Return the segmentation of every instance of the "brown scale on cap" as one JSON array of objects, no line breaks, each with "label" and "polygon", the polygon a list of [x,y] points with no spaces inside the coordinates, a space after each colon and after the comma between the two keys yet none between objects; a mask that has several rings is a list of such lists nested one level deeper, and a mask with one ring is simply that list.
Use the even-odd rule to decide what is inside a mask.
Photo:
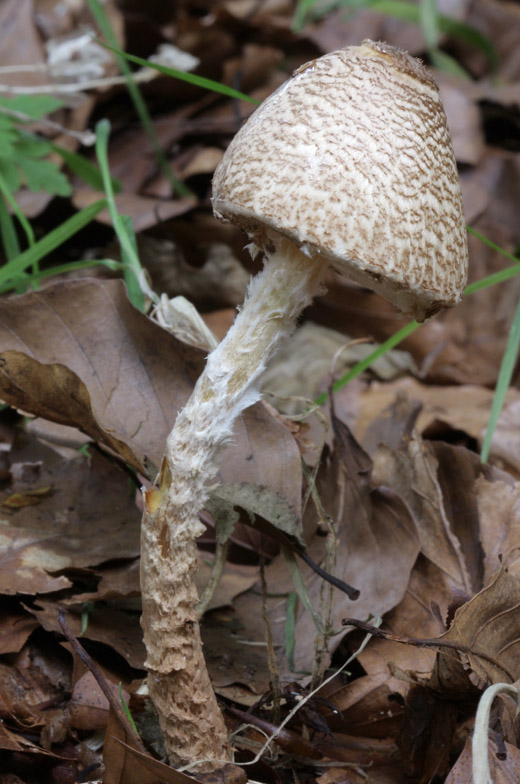
[{"label": "brown scale on cap", "polygon": [[213,185],[214,213],[242,227],[261,248],[275,231],[289,238],[306,253],[321,256],[358,283],[381,293],[403,312],[420,320],[459,302],[467,277],[467,242],[458,175],[445,115],[436,84],[420,61],[389,45],[365,41],[362,45],[335,51],[302,67],[257,109],[233,140],[215,174]]}]

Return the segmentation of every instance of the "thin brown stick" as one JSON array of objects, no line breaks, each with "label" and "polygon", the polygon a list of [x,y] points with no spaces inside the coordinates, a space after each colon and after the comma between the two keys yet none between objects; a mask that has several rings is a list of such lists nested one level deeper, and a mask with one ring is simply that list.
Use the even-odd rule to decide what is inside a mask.
[{"label": "thin brown stick", "polygon": [[342,619],[342,626],[352,626],[376,637],[403,644],[427,648],[446,648],[470,654],[480,658],[486,661],[502,671],[513,683],[515,679],[505,666],[489,655],[484,652],[476,650],[463,644],[445,640],[441,638],[416,638],[397,635],[356,619]]}]

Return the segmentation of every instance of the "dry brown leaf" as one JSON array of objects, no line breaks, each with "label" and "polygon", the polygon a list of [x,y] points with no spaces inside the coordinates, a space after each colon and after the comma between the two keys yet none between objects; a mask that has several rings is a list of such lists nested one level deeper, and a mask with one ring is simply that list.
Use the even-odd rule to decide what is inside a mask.
[{"label": "dry brown leaf", "polygon": [[111,711],[104,748],[104,756],[106,769],[102,784],[198,784],[207,780],[209,784],[245,784],[247,776],[243,770],[231,764],[227,764],[221,769],[215,771],[206,778],[202,774],[195,778],[173,768],[134,747],[131,743],[132,739],[126,737],[126,743],[122,738],[120,725],[115,721]]},{"label": "dry brown leaf", "polygon": [[[226,562],[224,572],[212,597],[207,610],[211,610],[232,605],[235,597],[252,587],[258,579],[258,566],[239,565]],[[195,582],[200,596],[206,586],[210,575],[213,558],[212,554],[201,552],[199,556],[199,565],[195,577]]]},{"label": "dry brown leaf", "polygon": [[403,780],[403,773],[394,765],[381,768],[370,765],[370,779],[367,781],[367,775],[364,770],[357,770],[350,767],[346,768],[338,767],[330,768],[316,779],[317,784],[369,784],[387,784],[402,784]]},{"label": "dry brown leaf", "polygon": [[[398,495],[386,487],[370,488],[370,460],[350,436],[345,426],[338,424],[342,445],[325,461],[317,482],[317,491],[326,512],[334,522],[337,540],[337,556],[333,574],[361,591],[358,601],[350,601],[346,595],[337,590],[332,592],[331,624],[333,629],[340,629],[342,619],[349,616],[366,617],[371,614],[381,615],[396,606],[404,595],[419,548],[416,531],[408,509]],[[269,593],[282,595],[267,601],[274,639],[283,651],[285,644],[285,614],[286,594],[295,590],[285,562],[280,557],[265,571]],[[295,670],[312,671],[316,630],[312,617],[300,606],[296,618],[295,641]],[[254,628],[251,619],[260,617],[261,599],[250,592],[234,601],[235,610],[252,639],[257,639],[262,629]],[[306,566],[301,565],[301,573],[314,607],[318,611],[323,585],[323,580]],[[324,537],[314,536],[308,545],[308,555],[317,563],[326,569],[325,553],[327,544]],[[305,529],[314,533],[317,525],[315,510],[309,506]]]},{"label": "dry brown leaf", "polygon": [[94,591],[74,595],[75,601],[79,602],[96,601],[106,601],[130,598],[140,596],[140,560],[138,558],[130,562],[118,563],[114,565],[110,565],[96,569],[94,574],[101,578]]},{"label": "dry brown leaf", "polygon": [[520,401],[517,397],[518,392],[515,388],[510,388],[496,427],[491,444],[490,460],[514,474],[516,478],[520,478],[520,434],[519,419]]},{"label": "dry brown leaf", "polygon": [[519,558],[520,538],[520,483],[512,481],[506,473],[501,476],[479,477],[475,484],[476,499],[480,521],[480,537],[484,552],[485,584],[489,583],[492,575],[496,572],[500,558],[511,574],[517,574],[520,566]]},{"label": "dry brown leaf", "polygon": [[[166,439],[173,425],[177,411],[184,405],[203,366],[203,353],[182,343],[134,308],[129,302],[122,281],[85,280],[59,284],[3,302],[0,312],[0,344],[5,352],[16,350],[16,357],[4,353],[0,376],[0,396],[13,405],[61,423],[79,427],[144,474],[160,464]],[[225,451],[220,474],[223,481],[245,481],[265,485],[283,497],[298,511],[300,503],[301,468],[298,448],[286,427],[272,417],[264,405],[258,404],[246,412],[236,425],[233,442]]]},{"label": "dry brown leaf", "polygon": [[[131,217],[135,232],[140,232],[186,213],[196,205],[196,199],[189,197],[167,200],[147,197],[132,193],[122,193],[115,196],[116,206],[119,214],[127,215]],[[104,194],[90,189],[85,186],[76,189],[72,199],[74,206],[79,210],[87,207],[103,198]],[[112,227],[112,220],[109,212],[107,208],[96,215],[96,220]]]},{"label": "dry brown leaf", "polygon": [[[38,505],[4,513],[1,537],[3,545],[0,576],[0,590],[7,594],[35,594],[53,591],[70,586],[69,578],[57,575],[67,569],[92,566],[114,558],[133,558],[139,554],[139,526],[140,516],[129,490],[128,479],[118,468],[96,455],[90,462],[82,458],[37,468],[37,477],[32,471],[28,481],[53,486],[52,495],[41,498]],[[26,485],[20,480],[17,485],[21,489],[27,489]]]},{"label": "dry brown leaf", "polygon": [[135,669],[144,669],[145,652],[138,612],[126,612],[121,609],[100,605],[95,607],[89,615],[86,631],[81,635],[82,621],[80,611],[74,607],[76,599],[59,601],[39,598],[33,607],[26,607],[38,620],[43,628],[47,631],[62,633],[58,618],[58,609],[60,605],[68,608],[67,624],[72,634],[81,639],[93,640],[104,644],[116,651]]},{"label": "dry brown leaf", "polygon": [[[429,560],[420,555],[412,571],[405,595],[397,607],[385,615],[383,628],[394,634],[411,637],[437,637],[445,630],[432,611],[430,603],[435,602],[439,608],[442,617],[446,618],[447,609],[452,599],[451,591],[445,574]],[[435,661],[435,651],[404,645],[383,639],[374,639],[357,658],[367,673],[384,677],[389,690],[403,694],[408,691],[409,683],[391,675],[395,668],[412,674],[412,677],[429,678]]]},{"label": "dry brown leaf", "polygon": [[87,388],[76,374],[60,363],[44,364],[22,352],[16,351],[6,351],[0,356],[1,386],[1,395],[4,401],[15,407],[42,417],[52,419],[63,425],[71,425],[84,431],[100,444],[119,456],[136,470],[145,471],[128,446],[102,427],[95,416],[90,396]]},{"label": "dry brown leaf", "polygon": [[416,435],[396,451],[382,445],[376,454],[374,479],[389,485],[402,494],[413,513],[421,540],[422,551],[447,576],[453,587],[460,586],[469,596],[482,588],[499,567],[499,556],[515,572],[518,559],[518,495],[520,488],[511,476],[494,468],[482,465],[477,455],[466,449],[438,442],[423,442]]},{"label": "dry brown leaf", "polygon": [[16,609],[10,610],[7,607],[0,615],[0,654],[14,653],[19,652],[28,639],[31,634],[39,625],[36,619],[21,610]]},{"label": "dry brown leaf", "polygon": [[[520,610],[518,599],[520,592],[520,578],[509,573],[506,568],[502,568],[485,588],[478,593],[468,602],[456,611],[454,619],[448,631],[442,636],[442,640],[466,648],[463,656],[467,656],[470,667],[487,685],[499,682],[514,682],[520,678],[520,660],[518,653],[520,634]],[[480,653],[485,654],[487,658],[483,658]]]},{"label": "dry brown leaf", "polygon": [[[520,749],[504,741],[504,747],[499,748],[490,740],[488,748],[492,784],[517,784],[520,779]],[[470,736],[467,741],[461,754],[446,779],[444,784],[473,784],[472,763],[472,740]],[[504,758],[498,756],[499,752],[508,755]]]},{"label": "dry brown leaf", "polygon": [[205,659],[213,685],[217,689],[239,684],[247,688],[252,694],[261,695],[270,689],[271,674],[267,663],[267,648],[263,626],[260,621],[261,614],[245,617],[235,609],[242,599],[239,597],[234,601],[232,610],[220,609],[205,616],[201,628]]},{"label": "dry brown leaf", "polygon": [[348,683],[344,682],[342,675],[336,677],[319,691],[319,698],[324,699],[336,709],[334,713],[325,705],[322,709],[323,717],[331,730],[380,739],[395,736],[401,720],[403,709],[399,702],[391,697],[392,691],[389,685],[388,673],[383,671],[373,675],[362,676]]},{"label": "dry brown leaf", "polygon": [[[416,421],[416,428],[422,434],[441,424],[468,434],[472,438],[481,442],[488,420],[493,395],[493,391],[477,385],[447,386],[439,386],[421,383],[413,378],[406,377],[385,383],[374,381],[363,389],[358,401],[359,415],[355,428],[356,437],[372,454],[379,442],[390,443],[380,436],[382,419],[393,414],[390,407],[403,395],[410,402],[415,401],[422,403]],[[520,401],[520,392],[512,387],[507,393],[506,402],[513,405],[515,401]],[[492,454],[496,453],[497,433],[493,442]],[[504,422],[504,426],[511,428],[513,421]]]}]

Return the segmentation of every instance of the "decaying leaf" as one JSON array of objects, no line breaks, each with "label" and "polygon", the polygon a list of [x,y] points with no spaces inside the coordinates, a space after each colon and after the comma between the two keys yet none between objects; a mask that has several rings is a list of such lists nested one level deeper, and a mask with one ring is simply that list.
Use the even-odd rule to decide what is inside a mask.
[{"label": "decaying leaf", "polygon": [[[185,345],[133,307],[127,298],[123,282],[85,279],[58,284],[3,302],[0,314],[0,396],[11,405],[58,422],[80,428],[143,474],[152,474],[161,461],[166,438],[173,425],[177,411],[184,405],[203,366],[204,356],[200,350]],[[300,462],[297,448],[287,429],[271,415],[263,404],[258,404],[246,412],[237,425],[233,442],[227,449],[220,474],[223,481],[245,481],[266,485],[283,497],[298,510],[300,502]]]},{"label": "decaying leaf", "polygon": [[[503,740],[499,745],[490,740],[488,751],[492,779],[493,784],[517,784],[520,778],[520,753],[517,747]],[[445,780],[445,784],[473,784],[472,753],[471,738],[468,738],[461,753],[449,774]]]},{"label": "decaying leaf", "polygon": [[[497,572],[488,585],[468,602],[456,611],[454,619],[448,631],[443,635],[442,639],[465,647],[470,668],[487,684],[500,682],[514,682],[520,678],[520,607],[517,599],[520,594],[520,578],[504,568]],[[483,652],[489,658],[484,658],[478,654]]]},{"label": "decaying leaf", "polygon": [[26,481],[20,480],[16,486],[23,492],[30,490],[30,481],[39,487],[52,485],[53,492],[40,497],[38,505],[15,510],[4,510],[0,537],[2,544],[0,579],[0,590],[5,594],[34,594],[51,592],[71,585],[70,579],[63,575],[64,570],[92,566],[114,558],[133,558],[139,554],[139,524],[140,516],[129,488],[128,479],[118,468],[99,456],[95,456],[90,463],[82,457],[72,461],[62,460],[53,465],[37,466]]}]

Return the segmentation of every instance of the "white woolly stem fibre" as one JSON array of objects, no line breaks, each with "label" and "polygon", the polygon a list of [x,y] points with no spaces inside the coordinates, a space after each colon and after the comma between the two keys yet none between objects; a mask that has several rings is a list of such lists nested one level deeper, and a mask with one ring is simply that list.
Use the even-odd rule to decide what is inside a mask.
[{"label": "white woolly stem fibre", "polygon": [[218,457],[221,449],[230,440],[235,421],[245,409],[260,399],[260,380],[267,363],[283,340],[291,333],[300,314],[318,292],[328,262],[309,258],[288,240],[280,238],[277,249],[271,253],[267,253],[263,270],[251,281],[245,301],[233,325],[223,340],[208,356],[207,363],[185,408],[179,413],[175,425],[168,438],[166,456],[172,479],[167,503],[197,512],[195,518],[190,520],[175,517],[173,536],[182,536],[185,525],[187,536],[197,536],[203,531],[197,516],[206,499],[206,483],[218,471]]},{"label": "white woolly stem fibre", "polygon": [[197,564],[196,537],[204,531],[198,515],[208,497],[207,483],[218,471],[220,450],[231,440],[234,422],[246,408],[260,399],[259,381],[265,367],[281,342],[292,330],[300,313],[318,291],[328,262],[309,258],[287,240],[278,238],[277,250],[266,254],[264,270],[252,280],[244,305],[224,340],[213,350],[186,406],[179,414],[167,441],[166,453],[158,484],[144,495],[144,509],[141,533],[141,560],[142,626],[147,653],[148,687],[159,718],[169,759],[172,764],[186,764],[204,760],[205,770],[231,757],[226,728],[215,697],[203,657],[197,610],[198,597],[193,577]]}]

